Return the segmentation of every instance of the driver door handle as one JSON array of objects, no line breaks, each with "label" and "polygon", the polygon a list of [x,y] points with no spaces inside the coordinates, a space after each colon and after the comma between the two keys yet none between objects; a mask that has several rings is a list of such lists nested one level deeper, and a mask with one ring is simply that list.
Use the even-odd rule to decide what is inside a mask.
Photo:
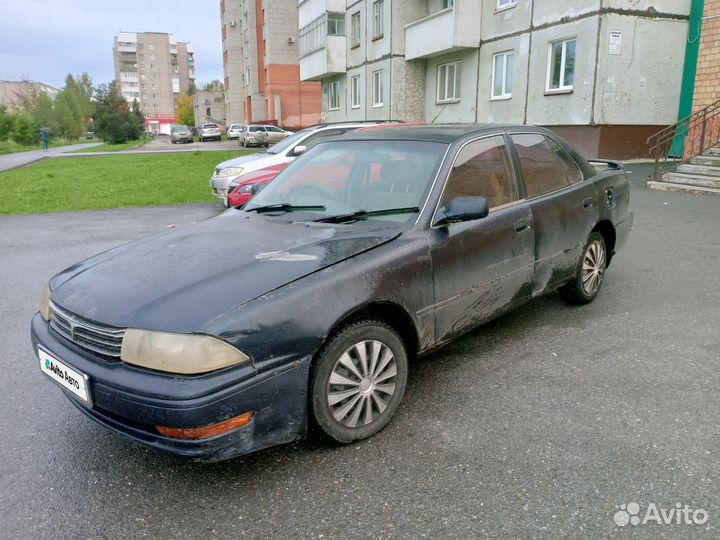
[{"label": "driver door handle", "polygon": [[521,234],[526,232],[530,230],[531,228],[529,221],[525,220],[519,220],[514,223],[515,231],[519,234]]}]

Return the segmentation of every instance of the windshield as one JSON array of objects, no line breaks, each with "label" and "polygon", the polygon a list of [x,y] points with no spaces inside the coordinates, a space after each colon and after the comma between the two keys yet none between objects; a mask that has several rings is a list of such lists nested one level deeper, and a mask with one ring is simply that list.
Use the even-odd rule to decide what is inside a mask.
[{"label": "windshield", "polygon": [[177,125],[172,127],[172,131],[186,131],[188,130],[187,126],[181,125]]},{"label": "windshield", "polygon": [[446,144],[420,141],[388,141],[384,140],[356,141],[336,140],[320,144],[300,157],[253,198],[245,207],[246,212],[268,206],[283,214],[297,210],[306,211],[310,207],[314,208],[312,220],[326,220],[330,217],[357,213],[350,222],[366,219],[380,219],[388,221],[404,222],[415,218],[423,204],[446,149]]},{"label": "windshield", "polygon": [[309,128],[297,132],[293,135],[286,138],[282,141],[276,144],[270,149],[265,152],[272,154],[278,154],[283,152],[288,149],[293,147],[299,143],[301,139],[305,138],[309,134],[316,130]]}]

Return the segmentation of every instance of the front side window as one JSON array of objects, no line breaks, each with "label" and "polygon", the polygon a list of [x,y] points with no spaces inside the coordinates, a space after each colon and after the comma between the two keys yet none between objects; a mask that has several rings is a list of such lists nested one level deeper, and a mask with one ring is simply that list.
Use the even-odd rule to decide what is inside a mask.
[{"label": "front side window", "polygon": [[[447,149],[445,144],[425,141],[379,140],[349,141],[339,138],[331,141],[326,140],[303,154],[252,199],[245,209],[251,211],[256,206],[283,204],[318,206],[325,209],[312,210],[308,219],[320,219],[359,211],[372,212],[393,209],[402,210],[398,213],[366,218],[400,224],[408,221],[415,220],[427,197],[433,179]],[[365,220],[352,220],[344,226],[350,226]]]},{"label": "front side window", "polygon": [[460,72],[461,62],[451,62],[451,63],[439,65],[437,73],[437,101],[438,103],[459,101],[460,97]]},{"label": "front side window", "polygon": [[583,176],[578,166],[557,143],[541,134],[518,134],[511,137],[521,163],[528,198],[535,197],[561,189],[582,180]]},{"label": "front side window", "polygon": [[384,33],[384,0],[377,0],[373,2],[373,38],[381,37]]},{"label": "front side window", "polygon": [[350,78],[351,88],[351,108],[358,108],[361,106],[360,99],[360,75],[356,75]]},{"label": "front side window", "polygon": [[506,51],[493,55],[493,66],[492,89],[491,97],[494,99],[510,99],[512,95],[513,69],[514,61],[514,53],[511,51]]},{"label": "front side window", "polygon": [[373,107],[382,107],[384,98],[383,77],[383,70],[378,70],[373,72]]},{"label": "front side window", "polygon": [[574,79],[576,39],[569,39],[550,43],[548,49],[548,65],[546,90],[550,92],[555,91],[569,91],[573,89]]},{"label": "front side window", "polygon": [[359,46],[361,38],[360,15],[360,11],[351,14],[351,46]]},{"label": "front side window", "polygon": [[502,206],[518,200],[518,192],[510,158],[503,136],[493,136],[469,143],[460,150],[454,164],[443,192],[442,205],[447,209],[452,201],[458,197],[476,196],[487,198],[489,208]]},{"label": "front side window", "polygon": [[340,107],[340,85],[339,81],[333,81],[328,84],[328,110],[338,110]]}]

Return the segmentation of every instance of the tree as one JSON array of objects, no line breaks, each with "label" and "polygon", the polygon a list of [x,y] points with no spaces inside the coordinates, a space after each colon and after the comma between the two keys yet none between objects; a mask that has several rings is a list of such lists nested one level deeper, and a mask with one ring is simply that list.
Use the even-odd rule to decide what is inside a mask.
[{"label": "tree", "polygon": [[11,139],[15,142],[22,145],[30,145],[37,141],[37,135],[33,120],[30,116],[25,113],[18,113],[13,116],[15,116],[13,129],[11,135]]},{"label": "tree", "polygon": [[224,86],[223,82],[217,79],[216,79],[207,83],[203,86],[203,90],[206,91],[224,91]]},{"label": "tree", "polygon": [[194,110],[194,97],[185,94],[178,96],[176,113],[178,121],[181,125],[193,126],[195,125]]},{"label": "tree", "polygon": [[7,112],[7,107],[3,105],[0,105],[0,142],[7,141],[11,136],[14,128],[15,120],[15,116]]},{"label": "tree", "polygon": [[197,88],[195,82],[191,80],[190,82],[189,82],[187,95],[192,96],[194,96],[197,92]]},{"label": "tree", "polygon": [[114,80],[108,85],[101,85],[96,89],[95,100],[95,133],[105,141],[114,144],[140,139],[144,131],[144,121],[138,105],[135,100],[131,111],[127,102],[120,93]]}]

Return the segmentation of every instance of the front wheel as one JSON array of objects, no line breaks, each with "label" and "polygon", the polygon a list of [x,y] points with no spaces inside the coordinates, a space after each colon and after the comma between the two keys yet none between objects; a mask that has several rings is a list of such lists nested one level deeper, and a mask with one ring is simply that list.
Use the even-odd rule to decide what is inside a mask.
[{"label": "front wheel", "polygon": [[310,397],[311,421],[324,435],[337,442],[348,443],[372,436],[385,427],[395,412],[404,393],[407,378],[408,364],[406,349],[400,337],[392,328],[380,321],[372,320],[363,320],[344,327],[323,346],[312,368],[310,379]]},{"label": "front wheel", "polygon": [[589,236],[584,248],[574,279],[559,289],[560,296],[569,304],[582,305],[591,302],[598,294],[604,280],[605,271],[607,266],[607,249],[603,236],[597,232],[592,232]]}]

